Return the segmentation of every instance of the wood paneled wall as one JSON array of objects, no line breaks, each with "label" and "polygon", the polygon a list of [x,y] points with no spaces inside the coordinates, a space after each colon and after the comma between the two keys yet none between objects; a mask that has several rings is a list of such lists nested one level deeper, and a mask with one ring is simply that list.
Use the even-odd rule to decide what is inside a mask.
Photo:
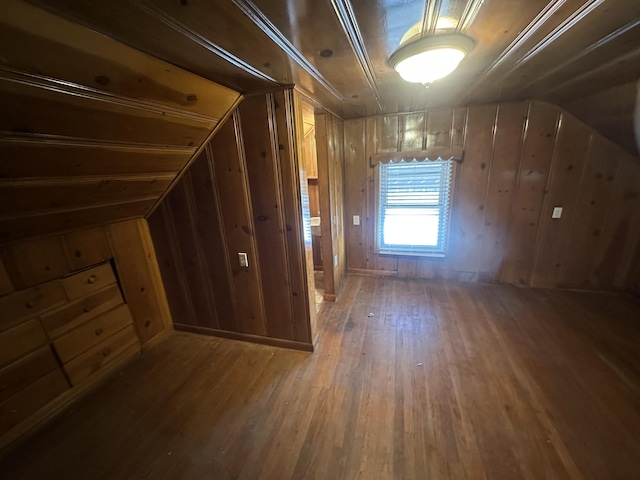
[{"label": "wood paneled wall", "polygon": [[324,300],[335,300],[346,277],[347,259],[344,226],[345,205],[344,200],[344,121],[328,113],[323,113],[315,115],[316,139],[318,170],[318,187],[321,216],[322,247],[324,278]]},{"label": "wood paneled wall", "polygon": [[5,0],[0,18],[0,103],[2,107],[0,118],[0,243],[4,244],[52,233],[75,230],[148,214],[183,169],[241,98],[238,93],[144,54],[116,41],[18,0]]},{"label": "wood paneled wall", "polygon": [[[223,126],[150,219],[150,223],[176,328],[308,350],[312,349],[311,318],[315,311],[310,305],[307,283],[301,200],[301,180],[294,138],[295,132],[291,91],[249,97]],[[247,253],[249,268],[239,266],[238,252]]]},{"label": "wood paneled wall", "polygon": [[92,228],[61,235],[48,236],[0,247],[0,296],[72,274],[104,261],[112,260],[123,290],[123,295],[130,309],[137,334],[144,348],[148,348],[164,338],[172,329],[171,317],[146,219],[137,219],[116,223],[103,227]]},{"label": "wood paneled wall", "polygon": [[[521,102],[369,118],[345,121],[345,216],[362,215],[361,227],[346,223],[348,268],[354,271],[375,271],[403,277],[455,279],[465,281],[491,281],[539,287],[630,288],[637,270],[640,233],[640,160],[604,138],[559,108],[540,102]],[[374,153],[422,149],[437,146],[464,146],[464,160],[456,168],[448,253],[444,259],[378,255],[374,252],[375,194],[374,169],[369,166],[369,157]],[[551,213],[555,206],[563,207],[562,219],[551,219]]]}]

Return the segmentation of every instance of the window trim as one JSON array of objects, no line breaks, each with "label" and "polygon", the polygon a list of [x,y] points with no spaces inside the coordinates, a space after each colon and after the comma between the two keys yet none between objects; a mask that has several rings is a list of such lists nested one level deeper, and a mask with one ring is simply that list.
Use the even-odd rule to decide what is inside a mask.
[{"label": "window trim", "polygon": [[[374,252],[379,255],[384,256],[403,256],[414,257],[445,258],[448,254],[449,242],[453,207],[455,196],[455,187],[457,183],[457,164],[460,162],[453,158],[447,160],[431,160],[427,159],[421,160],[416,160],[420,163],[433,162],[450,162],[451,166],[451,170],[449,190],[449,200],[447,208],[447,214],[448,220],[444,234],[444,249],[441,251],[435,251],[431,252],[422,250],[414,251],[409,247],[405,250],[401,248],[394,248],[392,249],[380,247],[380,207],[381,197],[380,193],[381,185],[381,168],[376,168],[385,165],[403,163],[411,163],[413,160],[407,162],[403,159],[399,161],[380,162],[374,165],[374,186],[375,190],[374,197],[374,206],[375,210],[374,215]],[[402,154],[388,154],[390,159],[395,158]]]}]

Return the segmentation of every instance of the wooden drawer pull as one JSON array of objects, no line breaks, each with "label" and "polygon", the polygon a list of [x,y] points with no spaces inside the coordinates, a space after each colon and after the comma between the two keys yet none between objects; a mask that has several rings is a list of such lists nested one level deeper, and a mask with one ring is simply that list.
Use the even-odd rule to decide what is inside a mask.
[{"label": "wooden drawer pull", "polygon": [[91,311],[91,308],[89,306],[85,306],[87,307],[83,307],[85,308],[83,309],[85,313],[87,313]]},{"label": "wooden drawer pull", "polygon": [[90,285],[91,284],[95,283],[97,279],[95,275],[91,275],[88,279],[87,281]]},{"label": "wooden drawer pull", "polygon": [[95,335],[97,336],[101,335],[104,332],[103,328],[99,328],[95,330]]},{"label": "wooden drawer pull", "polygon": [[106,349],[102,351],[102,353],[103,357],[104,357],[108,356],[111,352],[112,351],[108,348],[106,348]]},{"label": "wooden drawer pull", "polygon": [[30,309],[35,307],[37,302],[34,300],[29,300],[25,305],[26,308]]}]

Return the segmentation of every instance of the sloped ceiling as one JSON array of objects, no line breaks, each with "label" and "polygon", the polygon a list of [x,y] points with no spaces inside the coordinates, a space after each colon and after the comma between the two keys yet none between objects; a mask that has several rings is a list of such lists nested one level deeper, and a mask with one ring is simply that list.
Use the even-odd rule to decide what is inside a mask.
[{"label": "sloped ceiling", "polygon": [[[31,0],[36,4],[46,7],[173,64],[248,94],[282,84],[294,83],[328,109],[345,118],[449,106],[531,98],[544,100],[561,106],[631,152],[637,154],[632,122],[637,82],[640,75],[640,2],[631,0],[358,0],[93,0]],[[428,88],[405,83],[387,64],[388,57],[397,48],[403,35],[412,28],[419,34],[456,30],[475,38],[476,46],[454,74]]]},{"label": "sloped ceiling", "polygon": [[152,57],[88,29],[18,0],[3,0],[0,18],[0,188],[0,245],[26,238],[145,216],[152,210],[216,129],[241,100],[239,93]]}]

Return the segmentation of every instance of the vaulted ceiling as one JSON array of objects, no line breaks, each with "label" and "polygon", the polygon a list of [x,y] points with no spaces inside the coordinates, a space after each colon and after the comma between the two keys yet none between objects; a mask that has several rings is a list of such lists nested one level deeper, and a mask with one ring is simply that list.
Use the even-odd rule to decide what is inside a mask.
[{"label": "vaulted ceiling", "polygon": [[[633,153],[638,153],[633,133],[633,112],[640,69],[640,2],[636,0],[398,0],[109,0],[30,0],[34,3],[81,23],[182,68],[245,93],[258,92],[282,84],[295,84],[331,111],[345,118],[458,105],[535,98],[557,104]],[[475,39],[476,45],[455,73],[428,88],[402,81],[386,61],[410,29],[420,35],[457,30]]]}]

